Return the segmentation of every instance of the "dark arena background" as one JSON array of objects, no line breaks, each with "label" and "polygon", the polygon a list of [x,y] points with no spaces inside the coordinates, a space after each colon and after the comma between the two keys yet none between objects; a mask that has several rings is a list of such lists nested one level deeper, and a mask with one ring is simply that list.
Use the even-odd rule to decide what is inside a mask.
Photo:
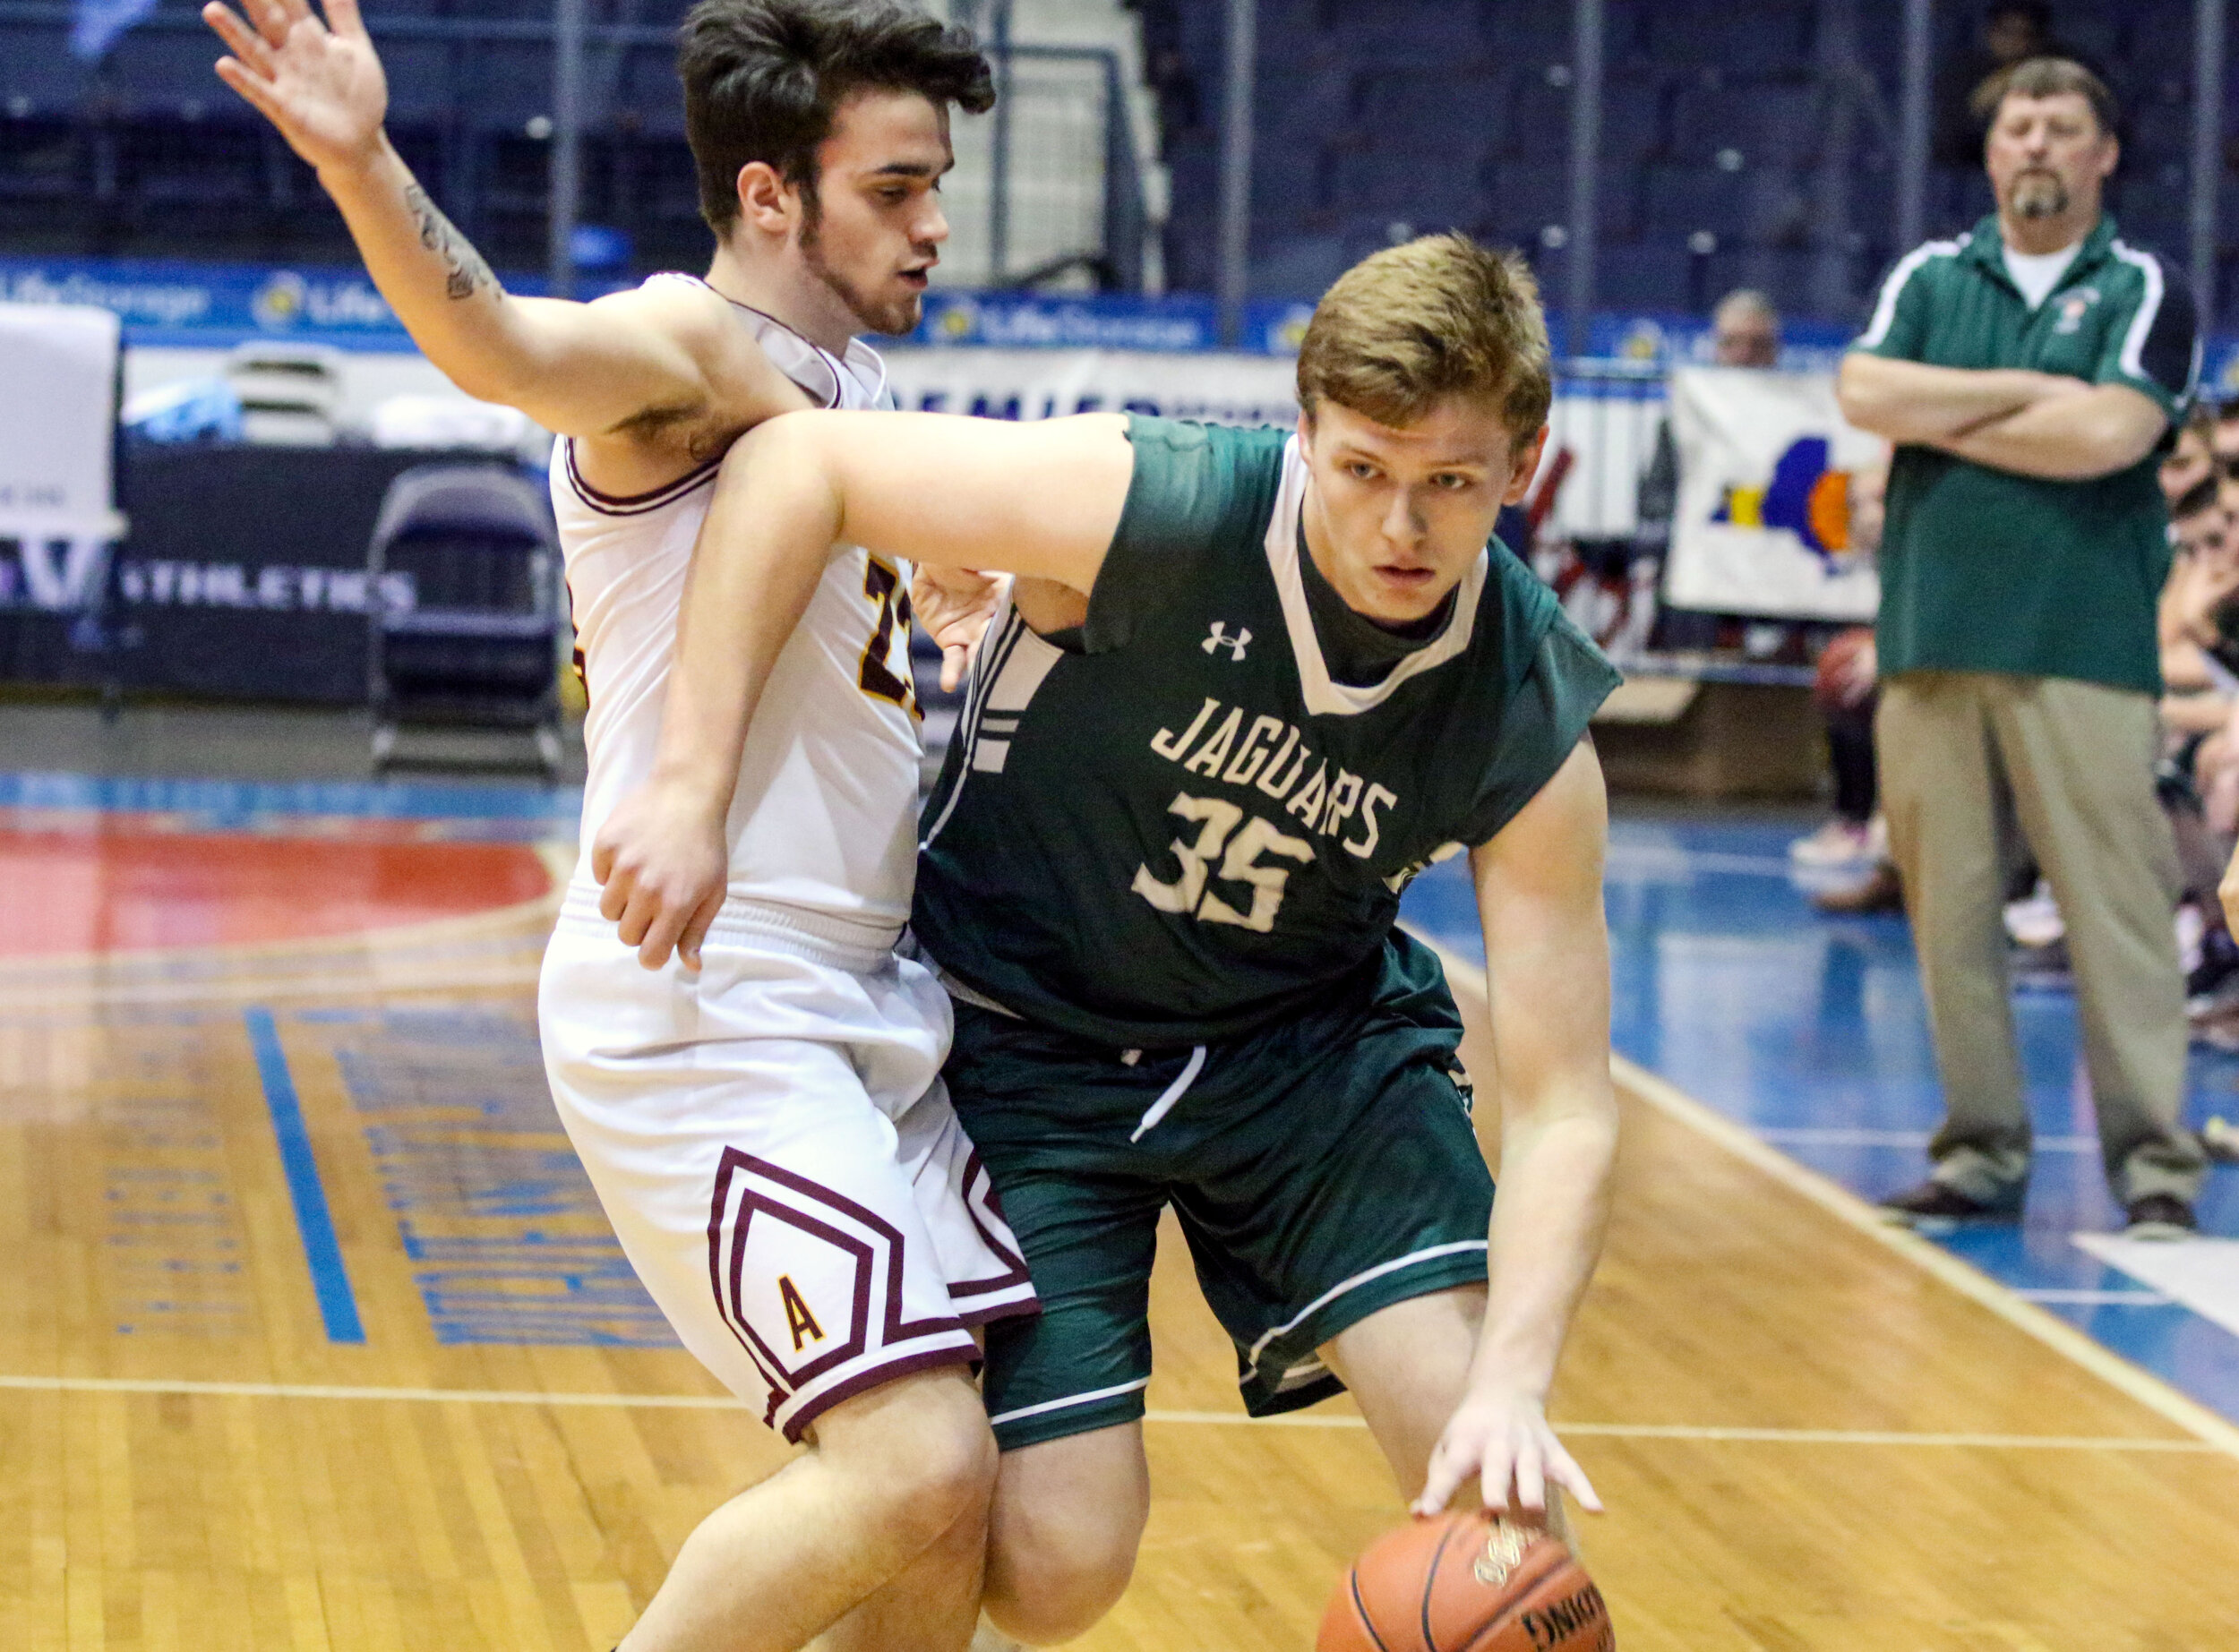
[{"label": "dark arena background", "polygon": [[[2204,688],[2162,700],[2161,793],[2186,886],[2171,896],[2190,1034],[2183,1121],[2216,1159],[2175,1243],[2108,1189],[2062,903],[2024,857],[1999,894],[2035,1168],[2020,1220],[1892,1225],[1875,1204],[1917,1181],[1945,1108],[1916,938],[1873,796],[1873,645],[1888,444],[1842,417],[1835,376],[1902,258],[1990,220],[1980,87],[2029,57],[2080,62],[2112,91],[2119,155],[2104,201],[2156,304],[2190,304],[2200,351],[2160,466],[2183,580],[2239,539],[2239,92],[2222,0],[929,0],[989,50],[998,102],[955,123],[946,240],[914,333],[879,341],[899,407],[1026,421],[1101,408],[1244,424],[1296,421],[1295,354],[1318,295],[1370,253],[1446,230],[1523,253],[1548,305],[1556,389],[1546,459],[1500,533],[1626,675],[1593,724],[1614,815],[1606,881],[1623,1138],[1608,1245],[1565,1357],[1551,1415],[1608,1506],[1578,1532],[1626,1652],[2209,1652],[2239,1642],[2239,956],[2213,893],[2239,825],[2239,611],[2203,606]],[[606,1652],[629,1631],[698,1522],[793,1453],[686,1354],[630,1268],[553,1108],[536,1037],[537,964],[579,852],[585,712],[545,480],[551,433],[450,385],[390,312],[313,171],[211,69],[223,47],[184,0],[0,0],[0,1624],[28,1652]],[[396,151],[512,293],[589,298],[709,261],[674,61],[679,0],[365,0]],[[1083,1652],[1303,1652],[1345,1565],[1406,1511],[1352,1400],[1254,1422],[1170,1218],[1154,1287],[1150,1525],[1131,1586]],[[1487,1152],[1500,1132],[1475,891],[1457,858],[1408,889],[1403,921],[1440,953],[1466,1020]],[[929,781],[958,715],[918,637]]]}]

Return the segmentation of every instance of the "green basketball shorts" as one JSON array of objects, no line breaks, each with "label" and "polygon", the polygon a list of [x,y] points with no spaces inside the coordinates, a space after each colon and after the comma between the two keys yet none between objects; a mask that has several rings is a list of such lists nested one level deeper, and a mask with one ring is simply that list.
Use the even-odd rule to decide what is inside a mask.
[{"label": "green basketball shorts", "polygon": [[1173,1204],[1206,1300],[1237,1346],[1241,1395],[1253,1416],[1298,1409],[1341,1391],[1317,1350],[1344,1329],[1401,1300],[1485,1280],[1492,1182],[1470,1123],[1470,1094],[1456,1061],[1460,1022],[1433,959],[1403,940],[1376,990],[1241,1038],[1198,1048],[1124,1052],[961,1002],[947,1078],[957,1110],[982,1157],[1043,1304],[1041,1314],[988,1326],[984,1390],[998,1442],[1007,1450],[1139,1419],[1152,1368],[1147,1297],[1160,1214]]}]

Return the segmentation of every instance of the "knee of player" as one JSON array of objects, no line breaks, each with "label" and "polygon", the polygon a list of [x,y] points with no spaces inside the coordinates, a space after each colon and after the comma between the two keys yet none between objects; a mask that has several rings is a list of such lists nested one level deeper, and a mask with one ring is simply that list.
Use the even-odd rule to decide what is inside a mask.
[{"label": "knee of player", "polygon": [[999,1568],[991,1557],[983,1596],[983,1608],[999,1631],[1030,1647],[1059,1646],[1079,1639],[1104,1617],[1124,1595],[1131,1579],[1135,1556],[1132,1547],[1124,1554],[1072,1557],[1077,1563],[1070,1571],[1059,1565],[1022,1571]]},{"label": "knee of player", "polygon": [[1050,1646],[1077,1639],[1101,1620],[1125,1593],[1132,1576],[1147,1511],[1120,1497],[1091,1505],[1039,1508],[999,1495],[991,1527],[984,1603],[989,1615],[1004,1632],[1031,1646]]},{"label": "knee of player", "polygon": [[976,1391],[960,1372],[939,1372],[905,1378],[839,1407],[819,1422],[818,1449],[834,1467],[867,1483],[871,1497],[882,1506],[884,1524],[890,1534],[914,1533],[928,1545],[962,1522],[983,1524],[994,1485],[999,1456]]},{"label": "knee of player", "polygon": [[998,1455],[993,1437],[985,1425],[983,1412],[975,1411],[945,1418],[921,1437],[899,1443],[895,1490],[914,1520],[922,1520],[935,1537],[966,1520],[983,1529],[996,1480]]}]

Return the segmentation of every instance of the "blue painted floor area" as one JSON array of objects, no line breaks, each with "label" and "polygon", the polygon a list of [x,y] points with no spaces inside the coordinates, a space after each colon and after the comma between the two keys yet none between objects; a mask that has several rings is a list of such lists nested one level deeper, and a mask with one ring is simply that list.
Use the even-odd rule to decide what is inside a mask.
[{"label": "blue painted floor area", "polygon": [[[1794,822],[1733,816],[1712,818],[1628,818],[1613,823],[1607,892],[1613,954],[1613,1040],[1616,1050],[1869,1200],[1918,1181],[1927,1168],[1924,1143],[1943,1113],[1909,930],[1902,917],[1831,918],[1815,913],[1791,877],[1787,850]],[[2074,1235],[2119,1233],[2122,1215],[2106,1192],[2081,1062],[2075,998],[2070,992],[2020,990],[2013,1005],[2038,1147],[2024,1225],[1952,1235],[1946,1247],[2226,1417],[2239,1420],[2239,1335],[2080,1248]],[[1408,891],[1405,918],[1458,953],[1481,963],[1484,951],[1463,860],[1432,868]],[[2239,1116],[2239,1057],[2194,1048],[2187,1117]],[[2198,1210],[2204,1237],[2239,1239],[2239,1169],[2213,1170]]]},{"label": "blue painted floor area", "polygon": [[[1789,873],[1794,819],[1729,817],[1620,818],[1613,827],[1608,877],[1616,1049],[1868,1199],[1917,1180],[1941,1107],[1909,930],[1900,918],[1831,919],[1815,914]],[[1949,1248],[2228,1417],[2239,1417],[2239,1170],[2217,1169],[2199,1206],[2203,1233],[2230,1243],[2230,1276],[2199,1283],[2217,1258],[2158,1288],[2086,1251],[2075,1237],[2115,1233],[2121,1225],[2100,1170],[2071,994],[2018,993],[2014,1004],[2039,1150],[2025,1226],[1954,1236]],[[314,835],[356,821],[364,831],[521,841],[572,835],[581,805],[577,789],[419,781],[270,783],[0,773],[0,815],[129,814],[177,831]],[[520,1179],[477,1190],[502,1205],[520,1193],[525,1228],[501,1257],[475,1253],[469,1272],[506,1276],[502,1288],[468,1289],[438,1269],[419,1280],[449,1341],[649,1343],[665,1334],[621,1265],[588,1232],[556,1246],[545,1228],[578,1206],[545,1186],[564,1142]],[[1483,951],[1464,860],[1432,868],[1408,892],[1405,916],[1460,954],[1481,962]],[[2239,1114],[2239,1057],[2195,1049],[2189,1101],[2192,1122]],[[505,1088],[542,1117],[550,1112],[540,1070],[525,1057]],[[416,1205],[404,1237],[420,1263],[457,1246],[425,1225]],[[2209,1302],[2222,1324],[2185,1304]]]}]

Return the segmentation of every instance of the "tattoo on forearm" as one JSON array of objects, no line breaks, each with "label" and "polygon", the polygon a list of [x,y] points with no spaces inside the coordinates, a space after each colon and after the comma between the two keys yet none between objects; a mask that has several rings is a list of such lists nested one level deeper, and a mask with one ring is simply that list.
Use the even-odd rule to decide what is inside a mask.
[{"label": "tattoo on forearm", "polygon": [[485,261],[435,206],[417,183],[407,185],[406,203],[416,220],[422,245],[443,257],[447,267],[446,293],[453,300],[466,299],[483,287],[494,288],[498,285]]}]

